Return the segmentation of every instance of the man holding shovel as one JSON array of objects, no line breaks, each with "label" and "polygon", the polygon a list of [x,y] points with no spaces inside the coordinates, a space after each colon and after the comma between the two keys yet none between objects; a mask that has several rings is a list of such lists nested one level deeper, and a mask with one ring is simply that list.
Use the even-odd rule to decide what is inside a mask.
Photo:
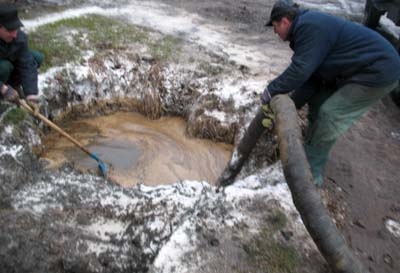
[{"label": "man holding shovel", "polygon": [[309,107],[308,121],[309,125],[305,139],[305,150],[316,185],[320,185],[324,182],[322,175],[331,149],[338,137],[346,132],[356,120],[360,118],[370,107],[397,87],[400,76],[400,60],[397,52],[392,45],[377,33],[361,25],[327,14],[315,11],[303,10],[288,0],[279,0],[273,6],[268,24],[274,28],[274,32],[284,41],[288,41],[294,53],[291,62],[284,72],[268,84],[263,92],[261,100],[264,105],[268,105],[273,95],[292,92],[291,96],[298,109],[307,103]]},{"label": "man holding shovel", "polygon": [[[12,6],[0,4],[0,94],[3,99],[19,104],[25,109],[41,120],[47,125],[54,129],[98,162],[99,169],[104,177],[107,177],[106,164],[95,154],[91,152],[75,139],[59,127],[44,116],[40,114],[37,104],[38,96],[38,74],[37,70],[43,60],[43,55],[36,51],[29,50],[26,34],[19,29],[23,25],[18,17],[16,8]],[[21,91],[21,87],[27,101],[21,99],[17,90]]]},{"label": "man holding shovel", "polygon": [[38,101],[38,74],[37,70],[43,60],[43,55],[37,51],[29,50],[28,46],[27,35],[19,28],[23,26],[18,16],[17,9],[13,6],[1,3],[0,8],[0,95],[5,100],[13,102],[18,102],[19,98],[19,91],[22,91],[31,107],[38,112],[37,99]]}]

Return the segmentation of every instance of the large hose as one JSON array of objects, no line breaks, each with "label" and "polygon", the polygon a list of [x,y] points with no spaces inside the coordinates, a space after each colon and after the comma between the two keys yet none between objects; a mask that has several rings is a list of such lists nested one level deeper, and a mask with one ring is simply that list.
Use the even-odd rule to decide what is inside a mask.
[{"label": "large hose", "polygon": [[343,237],[339,232],[326,211],[314,184],[309,164],[307,160],[303,146],[301,131],[297,121],[297,113],[294,105],[291,99],[286,95],[278,95],[273,98],[271,105],[276,117],[276,128],[278,137],[280,153],[280,159],[282,163],[285,178],[292,194],[293,201],[302,218],[303,222],[318,248],[333,270],[339,273],[366,273],[367,271],[360,262],[347,245]]},{"label": "large hose", "polygon": [[[279,144],[280,156],[286,181],[291,192],[294,204],[299,212],[305,226],[322,254],[334,272],[341,273],[367,273],[363,266],[347,245],[343,237],[338,230],[327,213],[314,184],[309,164],[306,157],[302,141],[302,137],[301,130],[297,121],[297,112],[291,99],[286,95],[276,95],[271,102],[271,106],[275,114],[276,120],[276,128]],[[262,125],[262,121],[264,117],[263,109],[260,107],[255,117],[248,127],[243,137],[237,147],[230,161],[222,174],[217,181],[217,185],[225,187],[233,183],[236,176],[240,171],[244,163],[248,158],[257,141],[265,129]]]},{"label": "large hose", "polygon": [[242,168],[243,164],[245,163],[254,147],[255,147],[257,141],[265,129],[262,125],[262,121],[264,117],[264,110],[260,107],[257,112],[256,115],[250,123],[244,135],[239,143],[236,148],[231,159],[225,168],[223,172],[217,180],[216,185],[225,187],[233,183],[235,178]]}]

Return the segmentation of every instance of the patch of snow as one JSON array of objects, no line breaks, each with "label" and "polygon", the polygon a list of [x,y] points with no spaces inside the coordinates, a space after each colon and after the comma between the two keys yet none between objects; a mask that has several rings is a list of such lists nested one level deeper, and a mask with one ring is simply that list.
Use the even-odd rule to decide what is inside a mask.
[{"label": "patch of snow", "polygon": [[103,243],[103,242],[85,240],[84,242],[82,239],[81,244],[86,245],[87,245],[88,249],[87,248],[87,253],[95,253],[97,256],[103,253],[114,253],[112,252],[118,253],[118,251],[120,247],[112,244],[106,243],[108,242]]},{"label": "patch of snow", "polygon": [[400,141],[400,131],[396,132],[391,132],[391,136],[395,139]]},{"label": "patch of snow", "polygon": [[44,73],[40,73],[38,77],[38,84],[39,92],[39,96],[42,95],[42,90],[46,89],[49,85],[49,80],[50,80],[54,79],[56,74],[64,68],[61,67],[53,67],[49,69]]},{"label": "patch of snow", "polygon": [[323,3],[319,0],[303,0],[299,1],[294,1],[300,4],[300,7],[307,9],[319,10],[325,12],[338,15],[353,15],[362,16],[365,4],[364,0],[354,0],[350,1],[346,0],[336,0],[328,1]]},{"label": "patch of snow", "polygon": [[10,135],[12,134],[13,130],[14,127],[10,125],[7,125],[4,129],[4,133]]},{"label": "patch of snow", "polygon": [[124,222],[112,219],[97,219],[97,221],[91,223],[90,225],[81,227],[82,228],[83,228],[88,232],[95,235],[101,239],[101,240],[108,241],[113,237],[115,236],[119,238],[122,237],[122,236],[126,229],[129,224],[128,224]]},{"label": "patch of snow", "polygon": [[193,225],[190,221],[186,221],[176,230],[170,238],[168,242],[162,247],[154,261],[153,266],[159,270],[158,273],[168,273],[172,272],[187,273],[186,268],[184,264],[182,264],[182,260],[184,260],[184,255],[189,252],[195,250],[195,246],[191,243],[193,239],[187,234],[191,233],[191,234],[195,233],[193,229]]},{"label": "patch of snow", "polygon": [[393,234],[396,237],[400,238],[400,223],[394,220],[390,219],[389,219],[385,221],[385,225],[389,232]]},{"label": "patch of snow", "polygon": [[16,145],[10,146],[0,145],[0,157],[4,156],[5,155],[9,155],[16,159],[19,153],[23,150],[23,146],[21,145]]},{"label": "patch of snow", "polygon": [[254,94],[260,93],[265,87],[267,83],[265,80],[252,79],[242,80],[230,79],[226,79],[219,82],[217,86],[217,90],[216,93],[220,95],[220,97],[227,101],[230,100],[234,102],[235,108],[239,108],[241,106],[247,105],[254,102]]},{"label": "patch of snow", "polygon": [[227,115],[225,112],[216,110],[215,109],[211,111],[207,110],[204,113],[206,116],[213,117],[218,120],[222,122],[223,123],[225,123],[226,119],[226,115]]},{"label": "patch of snow", "polygon": [[396,26],[393,21],[388,18],[387,17],[387,13],[385,13],[385,15],[381,17],[379,22],[382,27],[388,32],[390,33],[395,37],[399,39],[400,39],[400,26]]},{"label": "patch of snow", "polygon": [[89,7],[77,8],[43,16],[28,20],[22,20],[24,28],[27,32],[33,31],[38,27],[44,25],[53,23],[58,21],[67,19],[80,17],[89,14],[101,14],[106,15],[115,12],[115,9],[108,10],[95,6]]},{"label": "patch of snow", "polygon": [[36,146],[40,144],[41,144],[41,139],[40,137],[33,129],[29,128],[27,129],[28,137],[28,142],[30,146]]},{"label": "patch of snow", "polygon": [[[226,187],[225,192],[227,196],[227,201],[233,202],[239,198],[253,198],[257,196],[265,196],[265,200],[275,199],[278,200],[283,209],[284,209],[288,212],[296,211],[295,207],[293,203],[291,193],[286,183],[279,183],[275,185],[265,184],[267,185],[262,185],[259,178],[259,175],[251,175],[240,181],[235,182],[233,185]],[[280,171],[277,168],[276,175],[281,175]],[[285,179],[282,177],[282,182]]]}]

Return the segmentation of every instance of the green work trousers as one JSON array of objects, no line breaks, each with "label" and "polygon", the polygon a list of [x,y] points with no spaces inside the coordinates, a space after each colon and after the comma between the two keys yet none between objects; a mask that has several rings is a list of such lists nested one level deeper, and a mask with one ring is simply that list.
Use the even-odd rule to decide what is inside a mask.
[{"label": "green work trousers", "polygon": [[[0,82],[6,83],[10,83],[13,87],[16,87],[19,81],[18,79],[18,75],[15,75],[14,70],[14,66],[10,60],[6,59],[1,59],[0,57]],[[32,50],[30,50],[31,53],[35,60],[37,64],[38,69],[42,63],[44,58],[43,54],[38,51]]]},{"label": "green work trousers", "polygon": [[321,185],[323,181],[322,175],[328,159],[329,153],[337,138],[346,132],[351,126],[358,119],[375,103],[388,94],[397,87],[398,81],[383,87],[370,87],[357,84],[347,84],[337,90],[328,89],[320,90],[313,95],[308,102],[309,108],[308,118],[309,126],[305,138],[305,150],[307,158],[309,162],[314,179],[315,185]]}]

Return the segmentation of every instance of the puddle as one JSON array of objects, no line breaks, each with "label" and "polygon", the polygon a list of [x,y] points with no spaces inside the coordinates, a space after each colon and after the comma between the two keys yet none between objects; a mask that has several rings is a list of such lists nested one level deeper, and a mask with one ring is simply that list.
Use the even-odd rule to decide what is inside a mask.
[{"label": "puddle", "polygon": [[[207,181],[213,184],[221,173],[230,158],[233,146],[222,143],[216,143],[209,140],[196,139],[185,136],[185,120],[174,117],[166,117],[153,121],[139,114],[120,112],[112,115],[80,120],[61,126],[65,130],[96,155],[108,166],[107,174],[112,179],[123,186],[130,187],[139,183],[150,185],[168,184],[184,180],[192,180]],[[84,171],[96,172],[98,168],[98,163],[57,133],[53,131],[43,139],[46,149],[41,156],[50,162],[49,168],[59,167],[65,161],[73,163],[76,167]]]}]

